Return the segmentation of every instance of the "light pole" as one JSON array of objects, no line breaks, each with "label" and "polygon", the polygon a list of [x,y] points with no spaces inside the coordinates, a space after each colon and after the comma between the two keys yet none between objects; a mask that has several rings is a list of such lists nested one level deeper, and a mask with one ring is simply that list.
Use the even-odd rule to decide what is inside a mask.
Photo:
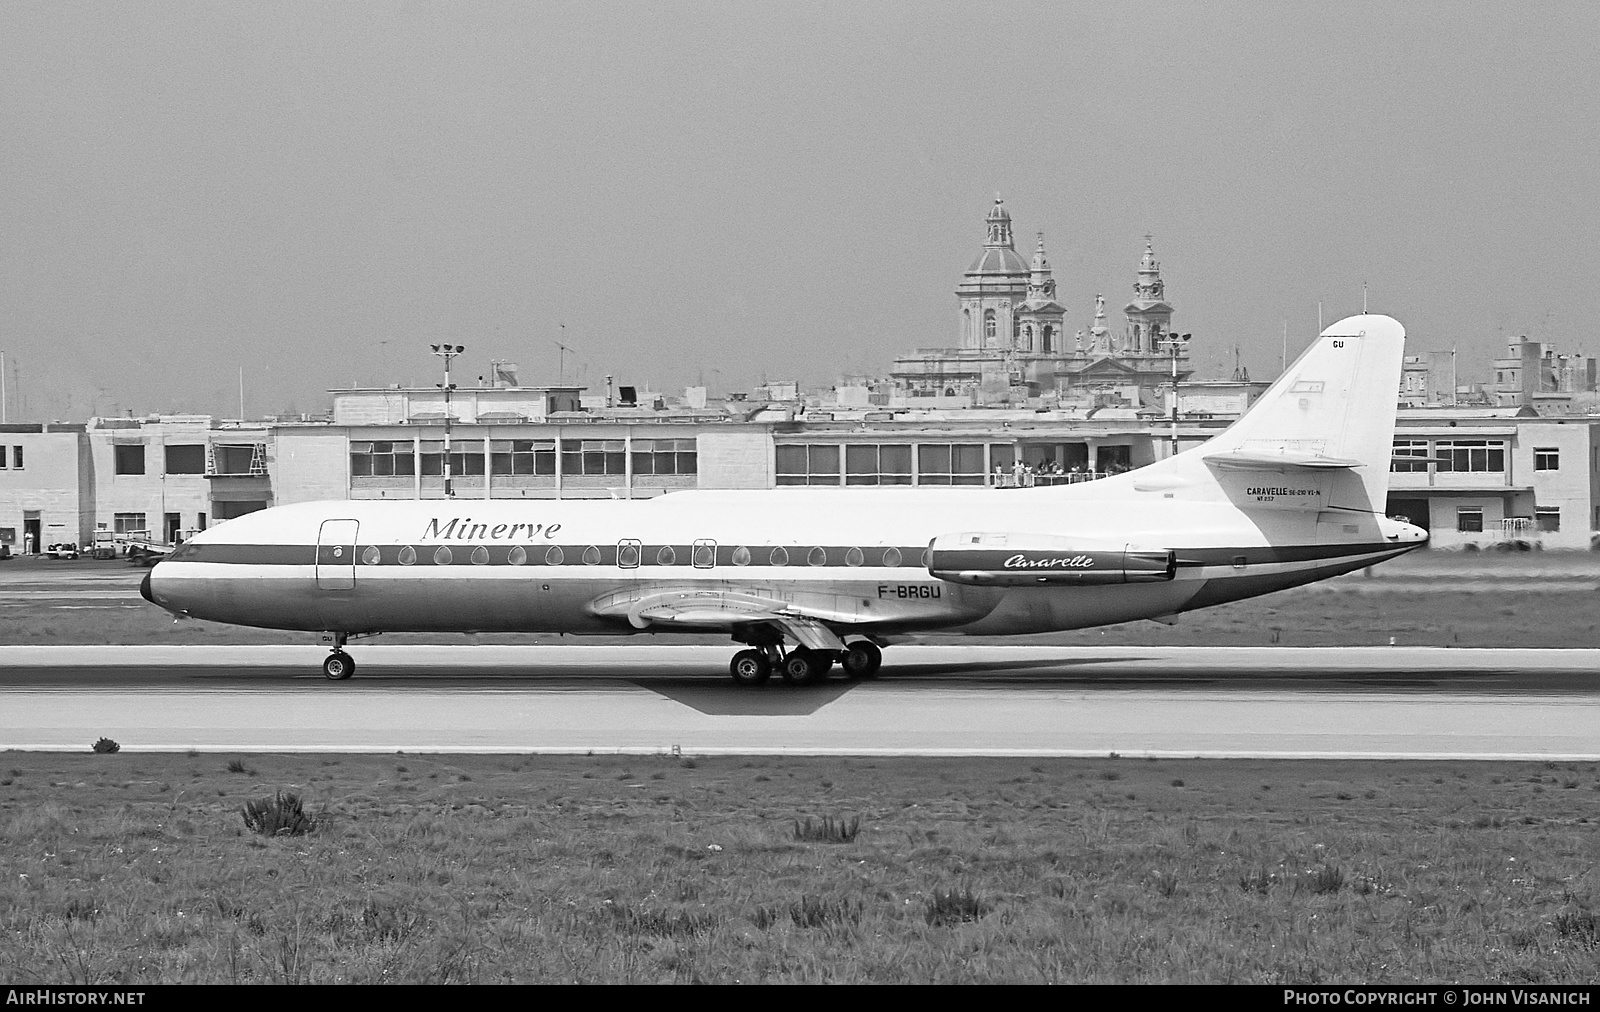
[{"label": "light pole", "polygon": [[1178,366],[1179,358],[1183,354],[1192,335],[1168,332],[1166,340],[1171,359],[1172,402],[1170,416],[1170,434],[1171,448],[1170,455],[1175,456],[1179,451],[1179,411]]},{"label": "light pole", "polygon": [[453,496],[452,483],[450,431],[452,393],[454,386],[450,381],[450,365],[452,358],[465,352],[464,346],[447,344],[432,344],[431,348],[434,355],[444,360],[444,382],[438,385],[444,392],[445,415],[444,422],[443,471],[442,470],[444,498],[449,498]]}]

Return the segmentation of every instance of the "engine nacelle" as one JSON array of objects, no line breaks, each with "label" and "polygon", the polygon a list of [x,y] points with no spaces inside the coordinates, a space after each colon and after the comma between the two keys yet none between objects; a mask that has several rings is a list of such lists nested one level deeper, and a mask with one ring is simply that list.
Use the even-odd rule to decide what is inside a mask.
[{"label": "engine nacelle", "polygon": [[1100,585],[1170,581],[1175,577],[1176,561],[1173,551],[1137,549],[1129,545],[1046,535],[970,532],[936,537],[929,547],[929,572],[937,578],[956,583],[985,586]]}]

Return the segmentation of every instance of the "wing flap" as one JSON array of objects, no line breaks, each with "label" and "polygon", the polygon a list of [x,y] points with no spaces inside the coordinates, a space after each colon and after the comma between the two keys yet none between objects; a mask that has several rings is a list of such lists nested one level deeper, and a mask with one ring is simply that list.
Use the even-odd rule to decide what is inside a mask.
[{"label": "wing flap", "polygon": [[812,639],[819,639],[818,647],[843,648],[823,623],[854,623],[859,620],[855,609],[842,607],[833,595],[816,595],[817,599],[801,603],[746,589],[679,587],[675,588],[643,587],[608,594],[591,603],[591,611],[603,617],[624,618],[635,628],[642,629],[657,625],[703,628],[726,628],[754,622],[769,622],[783,626],[797,640],[809,646]]}]

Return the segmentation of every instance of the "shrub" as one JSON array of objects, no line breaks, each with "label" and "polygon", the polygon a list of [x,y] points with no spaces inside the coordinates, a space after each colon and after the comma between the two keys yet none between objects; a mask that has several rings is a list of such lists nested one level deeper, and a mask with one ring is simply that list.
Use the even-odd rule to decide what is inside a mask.
[{"label": "shrub", "polygon": [[1558,935],[1586,950],[1593,950],[1600,946],[1600,922],[1593,913],[1586,910],[1580,910],[1575,912],[1558,914],[1554,920],[1553,925]]},{"label": "shrub", "polygon": [[93,743],[92,749],[95,753],[108,754],[115,753],[120,751],[120,745],[115,741],[107,737],[102,737]]},{"label": "shrub", "polygon": [[969,886],[958,889],[950,889],[934,892],[925,905],[925,916],[928,923],[935,926],[946,926],[968,921],[976,921],[989,912],[988,904],[973,894]]},{"label": "shrub", "polygon": [[1176,873],[1169,870],[1159,870],[1152,871],[1151,878],[1152,886],[1160,895],[1166,898],[1172,898],[1178,891],[1178,879]]},{"label": "shrub", "polygon": [[860,826],[860,816],[849,819],[825,816],[818,822],[808,816],[803,823],[797,819],[794,823],[793,835],[795,840],[803,842],[850,843],[856,839]]},{"label": "shrub", "polygon": [[1320,895],[1338,892],[1345,885],[1345,876],[1341,868],[1333,865],[1323,864],[1305,876],[1306,885],[1312,893]]},{"label": "shrub", "polygon": [[265,836],[298,836],[314,831],[317,827],[317,820],[305,814],[301,798],[292,792],[279,791],[272,798],[248,802],[240,809],[247,827],[252,831]]},{"label": "shrub", "polygon": [[231,773],[246,773],[246,767],[242,760],[236,759],[229,761],[227,769]]}]

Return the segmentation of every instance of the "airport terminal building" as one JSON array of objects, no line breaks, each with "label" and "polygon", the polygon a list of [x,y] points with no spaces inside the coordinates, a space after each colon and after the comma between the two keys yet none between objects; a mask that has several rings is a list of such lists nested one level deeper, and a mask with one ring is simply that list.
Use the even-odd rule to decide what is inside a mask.
[{"label": "airport terminal building", "polygon": [[[333,420],[238,424],[192,415],[97,419],[81,424],[11,424],[0,428],[0,542],[17,554],[69,539],[87,545],[94,531],[145,532],[170,543],[220,521],[275,504],[324,499],[443,498],[446,442],[455,498],[645,498],[693,488],[744,489],[802,485],[848,494],[856,488],[1018,484],[1085,481],[1152,462],[1173,450],[1169,424],[1131,412],[1099,412],[1087,419],[1068,411],[816,409],[771,405],[742,414],[689,409],[556,410],[517,420],[467,404],[448,428],[425,409],[427,391],[418,390],[407,417],[355,418],[373,407],[359,392],[339,392]],[[1600,522],[1600,418],[1540,416],[1525,408],[1402,410],[1398,419],[1388,512],[1430,530],[1434,547],[1490,546],[1506,542],[1585,550]],[[1183,418],[1176,445],[1185,450],[1223,429],[1231,418]],[[552,398],[553,392],[484,391],[483,404],[514,396]]]}]

